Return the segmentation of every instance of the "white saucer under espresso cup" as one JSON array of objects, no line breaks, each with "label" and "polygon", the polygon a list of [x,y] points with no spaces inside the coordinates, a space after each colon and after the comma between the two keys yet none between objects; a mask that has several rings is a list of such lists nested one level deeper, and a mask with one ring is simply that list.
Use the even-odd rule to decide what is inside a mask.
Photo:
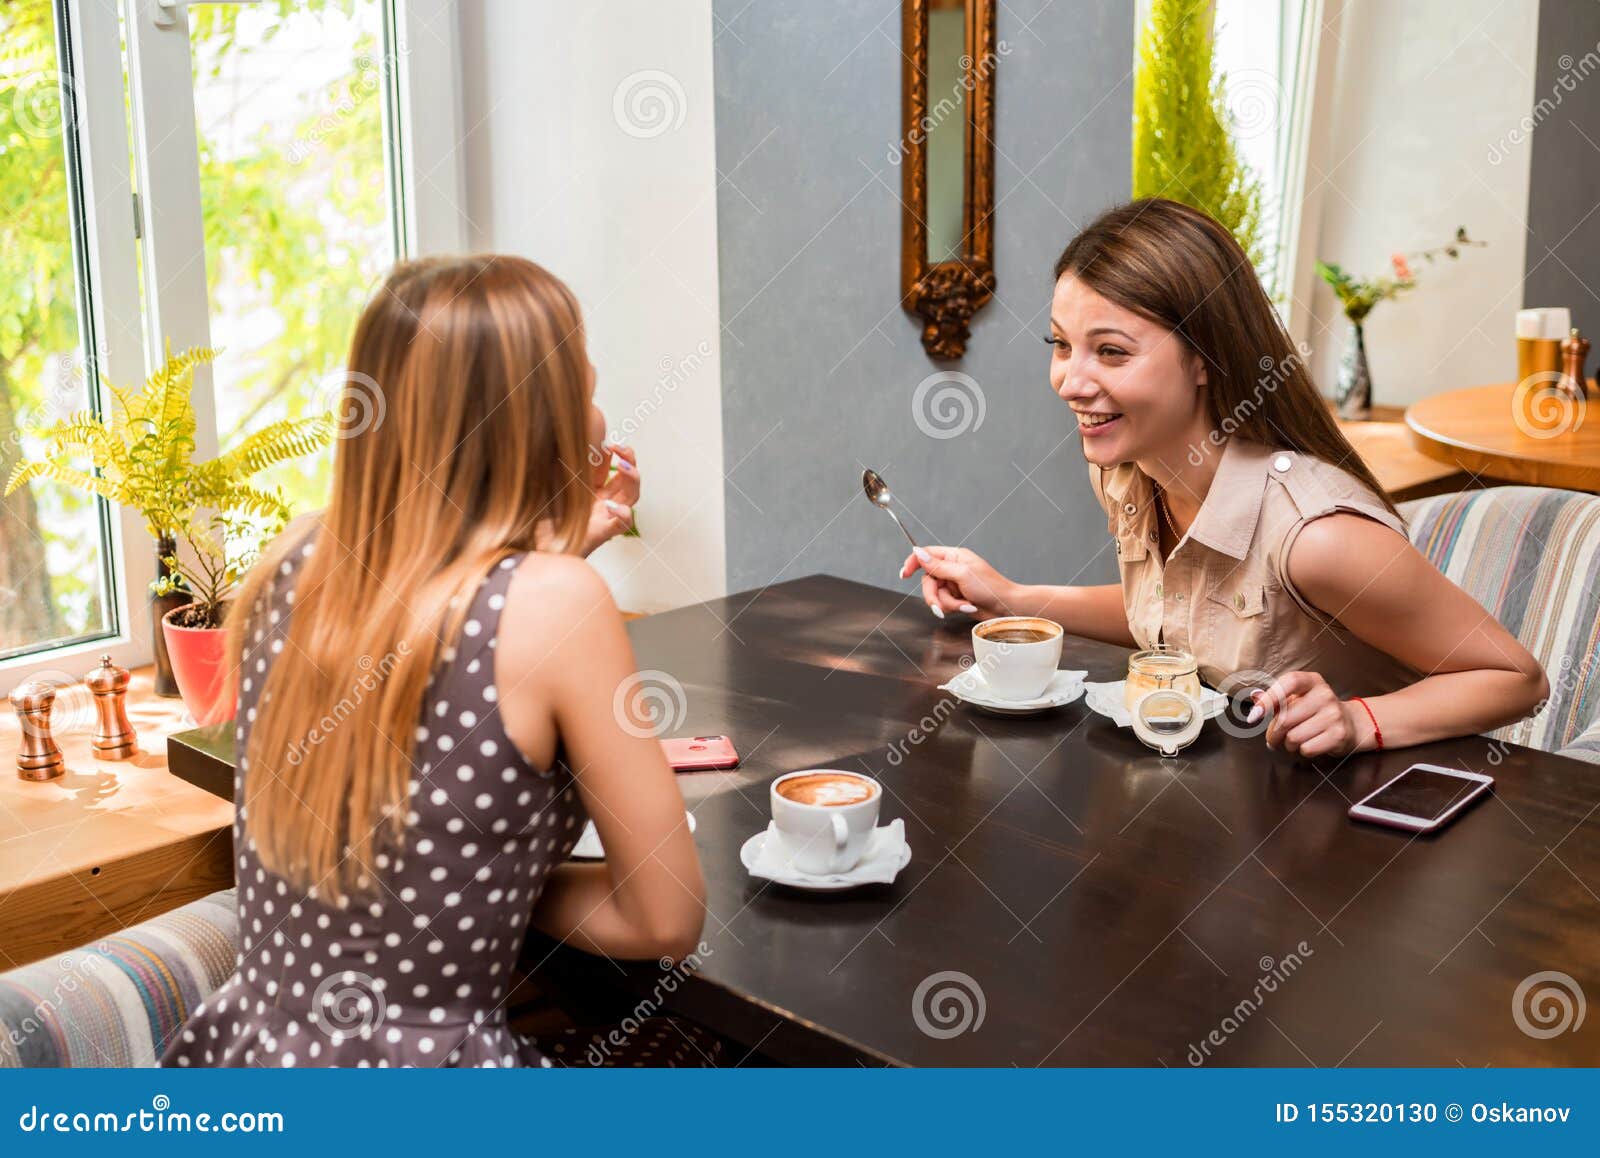
[{"label": "white saucer under espresso cup", "polygon": [[[846,770],[814,769],[787,773],[774,780],[770,788],[771,811],[785,859],[803,874],[824,875],[848,872],[861,860],[878,820],[883,793],[881,784],[872,778]],[[790,796],[779,790],[789,783]]]},{"label": "white saucer under espresso cup", "polygon": [[989,689],[1000,699],[1015,701],[1032,700],[1042,695],[1057,671],[1063,647],[1063,628],[1053,621],[1036,617],[1013,616],[986,620],[972,629],[975,665],[981,671]]}]

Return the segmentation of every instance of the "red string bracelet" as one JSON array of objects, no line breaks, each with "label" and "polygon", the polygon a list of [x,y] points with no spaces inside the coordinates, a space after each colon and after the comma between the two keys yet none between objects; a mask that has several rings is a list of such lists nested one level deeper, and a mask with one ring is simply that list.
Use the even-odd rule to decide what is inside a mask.
[{"label": "red string bracelet", "polygon": [[1366,712],[1374,728],[1376,749],[1383,750],[1384,746],[1381,729],[1370,707],[1362,697],[1354,697],[1353,702],[1360,704]]}]

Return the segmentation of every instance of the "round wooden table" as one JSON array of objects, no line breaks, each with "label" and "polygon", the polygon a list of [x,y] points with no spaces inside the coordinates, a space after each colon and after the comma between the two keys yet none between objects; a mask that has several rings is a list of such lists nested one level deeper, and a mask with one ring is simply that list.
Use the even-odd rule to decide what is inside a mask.
[{"label": "round wooden table", "polygon": [[1448,391],[1417,402],[1404,415],[1416,449],[1433,459],[1499,481],[1600,493],[1600,398],[1589,397],[1581,404],[1558,395],[1548,386],[1533,390],[1509,383]]}]

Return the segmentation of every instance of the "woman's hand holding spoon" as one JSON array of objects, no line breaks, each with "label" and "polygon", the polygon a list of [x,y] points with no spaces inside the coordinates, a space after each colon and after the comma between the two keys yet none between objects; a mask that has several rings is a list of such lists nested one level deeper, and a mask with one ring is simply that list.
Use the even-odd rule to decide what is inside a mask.
[{"label": "woman's hand holding spoon", "polygon": [[996,570],[980,556],[966,548],[935,546],[916,548],[902,565],[899,578],[906,579],[922,569],[922,595],[933,614],[942,619],[947,612],[960,612],[982,618],[991,618],[1010,614],[1008,608],[1016,585]]}]

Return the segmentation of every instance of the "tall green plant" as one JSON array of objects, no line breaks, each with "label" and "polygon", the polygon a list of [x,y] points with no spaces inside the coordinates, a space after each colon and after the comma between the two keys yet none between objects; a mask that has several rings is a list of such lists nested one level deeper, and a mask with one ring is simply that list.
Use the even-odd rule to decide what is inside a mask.
[{"label": "tall green plant", "polygon": [[1213,73],[1212,6],[1210,0],[1152,0],[1149,19],[1141,34],[1134,90],[1132,191],[1135,198],[1164,197],[1205,211],[1230,231],[1258,270],[1264,270],[1268,253],[1264,239],[1262,187],[1239,155],[1225,102],[1223,75]]},{"label": "tall green plant", "polygon": [[268,466],[319,450],[329,442],[335,425],[332,414],[278,421],[248,436],[226,453],[198,463],[193,458],[197,420],[191,397],[195,367],[212,361],[218,351],[198,346],[168,358],[137,391],[126,391],[104,382],[113,403],[110,418],[86,410],[29,432],[48,444],[45,458],[16,464],[5,487],[7,496],[41,476],[139,511],[154,539],[179,539],[190,551],[165,558],[177,579],[157,580],[156,594],[183,589],[193,594],[193,609],[185,619],[186,626],[221,626],[222,606],[263,542],[285,526],[290,512],[279,489],[256,486],[251,479]]}]

